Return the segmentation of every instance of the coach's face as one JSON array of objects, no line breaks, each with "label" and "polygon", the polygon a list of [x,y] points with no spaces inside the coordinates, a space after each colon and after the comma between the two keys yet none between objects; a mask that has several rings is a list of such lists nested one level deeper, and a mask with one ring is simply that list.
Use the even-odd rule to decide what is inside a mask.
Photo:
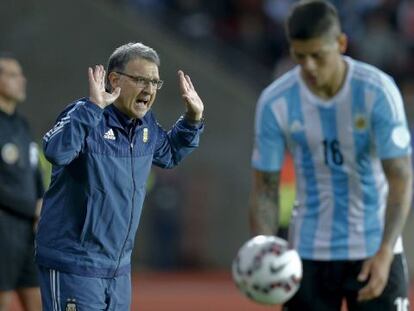
[{"label": "coach's face", "polygon": [[143,118],[148,111],[149,111],[155,100],[157,92],[157,87],[156,82],[159,81],[159,73],[157,64],[145,59],[137,58],[128,62],[122,72],[114,72],[110,73],[109,78],[111,84],[113,88],[120,86],[121,90],[120,95],[114,104],[118,109],[131,118]]},{"label": "coach's face", "polygon": [[346,51],[347,41],[345,35],[340,35],[336,38],[328,37],[321,37],[304,40],[292,40],[290,43],[290,47],[291,55],[295,62],[301,66],[301,73],[308,86],[315,89],[326,87],[335,80],[335,75],[338,71],[342,58],[342,54]]},{"label": "coach's face", "polygon": [[0,59],[0,97],[15,104],[24,101],[26,97],[26,79],[23,73],[22,69],[20,65],[16,60],[12,59],[7,59],[3,58],[5,59]]}]

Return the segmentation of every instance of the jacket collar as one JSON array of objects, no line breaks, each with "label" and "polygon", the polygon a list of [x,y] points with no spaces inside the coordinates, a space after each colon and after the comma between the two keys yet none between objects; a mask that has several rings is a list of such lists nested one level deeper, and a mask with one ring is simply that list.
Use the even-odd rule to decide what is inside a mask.
[{"label": "jacket collar", "polygon": [[135,122],[137,126],[143,125],[143,121],[140,119],[134,119],[130,118],[120,111],[115,105],[111,104],[105,109],[108,113],[108,125],[111,127],[115,127],[120,128],[128,132],[130,127],[134,125]]}]

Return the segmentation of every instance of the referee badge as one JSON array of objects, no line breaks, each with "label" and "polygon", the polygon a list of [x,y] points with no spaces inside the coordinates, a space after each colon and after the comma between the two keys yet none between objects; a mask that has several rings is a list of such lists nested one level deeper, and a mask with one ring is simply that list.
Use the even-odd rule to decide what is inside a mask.
[{"label": "referee badge", "polygon": [[11,143],[6,143],[1,149],[1,156],[3,161],[7,164],[12,165],[16,163],[19,159],[19,150],[17,146],[15,144]]},{"label": "referee badge", "polygon": [[39,154],[37,144],[33,142],[31,142],[29,146],[29,155],[30,163],[32,167],[37,167],[39,158]]},{"label": "referee badge", "polygon": [[149,136],[148,132],[148,128],[144,128],[143,131],[143,141],[145,144],[148,140]]}]

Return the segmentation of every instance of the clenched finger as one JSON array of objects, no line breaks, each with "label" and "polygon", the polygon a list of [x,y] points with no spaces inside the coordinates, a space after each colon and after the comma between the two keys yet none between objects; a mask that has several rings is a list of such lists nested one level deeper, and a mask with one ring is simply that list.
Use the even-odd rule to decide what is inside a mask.
[{"label": "clenched finger", "polygon": [[382,292],[385,286],[385,281],[380,277],[376,275],[372,275],[370,280],[367,285],[360,290],[358,294],[358,300],[361,301],[369,300],[378,297]]}]

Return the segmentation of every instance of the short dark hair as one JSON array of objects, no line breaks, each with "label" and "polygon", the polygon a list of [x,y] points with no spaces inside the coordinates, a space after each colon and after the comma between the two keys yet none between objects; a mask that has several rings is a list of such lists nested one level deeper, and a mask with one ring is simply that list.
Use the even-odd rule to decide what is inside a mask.
[{"label": "short dark hair", "polygon": [[130,42],[119,47],[112,53],[108,60],[107,68],[106,87],[107,91],[111,90],[111,88],[108,77],[109,73],[116,71],[124,71],[125,67],[129,61],[139,58],[145,59],[156,64],[158,66],[160,66],[160,59],[157,52],[152,48],[141,43]]},{"label": "short dark hair", "polygon": [[332,34],[337,35],[341,32],[341,28],[337,10],[332,4],[327,1],[321,0],[307,0],[303,1],[300,1],[293,5],[292,9],[287,19],[286,26],[286,33],[289,40],[305,40],[324,36]]}]

